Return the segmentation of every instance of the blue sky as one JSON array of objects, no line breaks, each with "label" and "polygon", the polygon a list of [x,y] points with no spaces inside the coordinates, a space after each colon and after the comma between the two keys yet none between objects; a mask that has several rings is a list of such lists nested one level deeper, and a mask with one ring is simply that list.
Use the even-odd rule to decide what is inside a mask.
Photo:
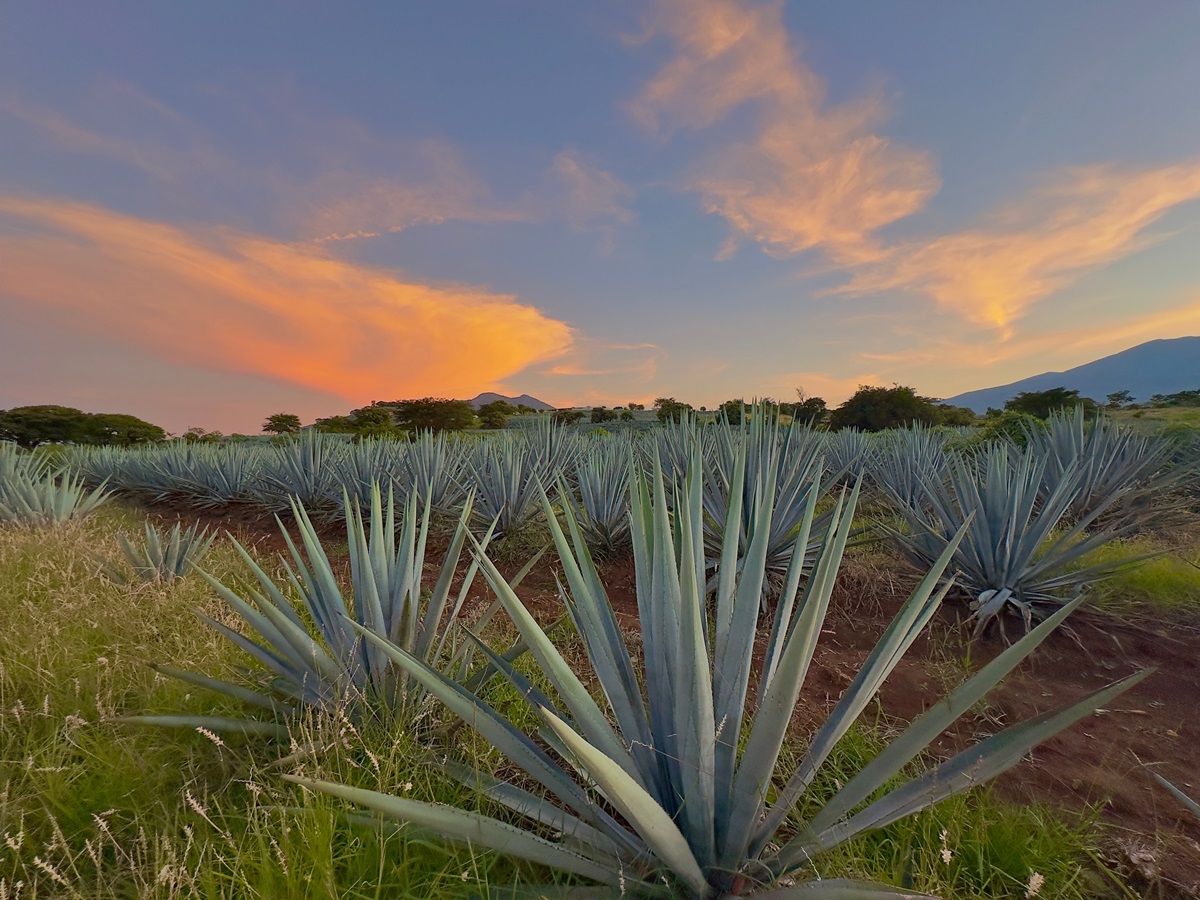
[{"label": "blue sky", "polygon": [[528,392],[557,404],[648,402],[665,394],[708,406],[739,395],[790,398],[798,388],[837,403],[861,384],[903,383],[942,397],[1088,361],[1146,340],[1200,333],[1200,106],[1200,6],[1190,3],[812,4],[709,0],[586,2],[444,0],[420,3],[80,3],[7,5],[0,25],[0,407],[49,402],[138,414],[178,432],[191,425],[252,432],[273,411],[297,411],[306,421],[379,399]]}]

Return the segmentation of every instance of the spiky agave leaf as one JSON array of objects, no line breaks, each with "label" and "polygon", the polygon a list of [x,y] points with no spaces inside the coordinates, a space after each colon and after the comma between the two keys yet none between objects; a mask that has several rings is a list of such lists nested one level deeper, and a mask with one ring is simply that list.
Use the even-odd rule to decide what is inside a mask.
[{"label": "spiky agave leaf", "polygon": [[[599,882],[628,881],[631,895],[666,878],[677,896],[742,896],[834,898],[906,895],[893,889],[841,881],[794,883],[812,857],[863,831],[891,822],[1016,764],[1029,748],[1129,686],[1137,675],[1059,711],[1020,724],[884,794],[859,811],[861,800],[873,795],[1046,637],[1066,612],[1024,638],[915,723],[790,840],[772,852],[779,832],[839,738],[847,732],[934,613],[950,586],[941,577],[966,530],[954,537],[898,615],[812,744],[800,770],[769,800],[787,727],[815,650],[849,533],[858,489],[838,500],[816,564],[801,593],[802,549],[794,549],[784,595],[770,624],[770,651],[758,665],[758,711],[748,705],[769,529],[760,528],[743,554],[738,552],[742,490],[732,490],[722,559],[746,559],[739,573],[730,567],[720,574],[716,603],[709,605],[704,583],[703,518],[698,451],[694,449],[689,476],[669,503],[660,466],[648,482],[639,472],[632,479],[632,531],[645,672],[638,673],[571,508],[564,510],[565,528],[549,517],[565,580],[564,599],[603,694],[597,701],[484,554],[478,554],[484,573],[556,695],[545,695],[512,667],[501,668],[547,723],[540,734],[556,757],[481,699],[377,634],[362,629],[369,639],[544,788],[558,814],[530,791],[484,778],[484,792],[535,822],[580,823],[557,844],[606,870]],[[438,806],[398,806],[393,797],[301,780],[394,817],[431,824]],[[514,844],[508,827],[471,817],[472,842],[545,862],[547,850],[539,845],[527,852]],[[795,546],[814,524],[810,501]],[[464,827],[457,822],[445,832],[461,841]],[[756,485],[766,498],[761,515],[771,516],[770,493]]]}]

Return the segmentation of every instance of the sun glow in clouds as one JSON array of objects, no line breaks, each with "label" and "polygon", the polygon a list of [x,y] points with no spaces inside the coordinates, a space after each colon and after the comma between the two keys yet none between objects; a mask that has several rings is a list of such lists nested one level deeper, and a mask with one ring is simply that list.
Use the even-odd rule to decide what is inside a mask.
[{"label": "sun glow in clouds", "polygon": [[461,285],[436,286],[405,281],[397,272],[336,259],[320,246],[284,243],[213,228],[192,230],[143,220],[94,206],[53,200],[0,197],[0,265],[7,295],[18,299],[29,317],[117,340],[160,358],[219,371],[258,375],[335,394],[353,403],[426,394],[469,396],[531,365],[560,356],[572,346],[571,328],[512,297]]}]

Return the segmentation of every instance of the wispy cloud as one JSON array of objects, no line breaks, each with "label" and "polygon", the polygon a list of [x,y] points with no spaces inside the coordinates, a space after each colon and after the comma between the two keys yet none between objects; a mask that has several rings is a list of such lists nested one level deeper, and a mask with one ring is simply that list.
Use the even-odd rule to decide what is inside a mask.
[{"label": "wispy cloud", "polygon": [[552,177],[561,191],[563,213],[572,226],[580,229],[597,224],[626,224],[633,220],[633,213],[629,205],[635,192],[620,179],[572,148],[557,153],[552,165]]},{"label": "wispy cloud", "polygon": [[1177,205],[1200,198],[1200,163],[1196,162],[1137,171],[1110,165],[1068,169],[1045,179],[1044,185],[998,210],[979,226],[936,237],[902,243],[880,250],[879,258],[858,269],[841,291],[854,295],[899,290],[926,294],[942,307],[978,324],[991,326],[1011,335],[1010,326],[1033,304],[1070,284],[1086,273],[1143,249],[1151,240],[1144,231]]},{"label": "wispy cloud", "polygon": [[450,396],[483,390],[535,363],[557,357],[572,347],[572,329],[513,297],[467,286],[423,284],[394,271],[338,260],[312,244],[285,243],[222,229],[185,229],[113,212],[96,206],[54,200],[0,197],[0,261],[5,295],[19,299],[29,316],[126,343],[144,354],[214,370],[258,375],[339,395],[352,402],[436,393]]},{"label": "wispy cloud", "polygon": [[738,0],[657,0],[648,23],[648,33],[669,37],[676,53],[629,107],[634,117],[660,134],[681,127],[696,129],[711,126],[745,103],[755,103],[758,120],[751,135],[699,163],[685,181],[685,187],[700,194],[706,210],[724,217],[735,231],[721,254],[731,254],[739,237],[749,237],[773,255],[787,256],[818,247],[834,249],[843,256],[855,255],[871,233],[922,208],[939,187],[939,179],[928,153],[900,146],[876,132],[887,114],[882,99],[874,94],[840,106],[825,103],[823,82],[801,62],[791,46],[782,16],[783,3],[749,3]]},{"label": "wispy cloud", "polygon": [[[76,117],[23,100],[13,93],[0,95],[0,113],[29,126],[54,146],[68,152],[101,157],[135,168],[154,180],[190,189],[194,200],[205,199],[214,189],[261,196],[273,225],[290,237],[319,243],[379,237],[420,225],[455,221],[488,222],[524,221],[532,216],[530,210],[497,201],[484,178],[472,170],[454,145],[445,139],[402,140],[381,138],[357,122],[343,119],[330,120],[291,109],[289,100],[244,96],[225,110],[236,120],[227,126],[247,128],[240,118],[269,123],[275,140],[289,148],[289,160],[255,159],[253,153],[230,155],[202,128],[168,106],[128,85],[107,85],[95,95],[94,110]],[[204,208],[202,203],[191,203],[190,209]]]}]

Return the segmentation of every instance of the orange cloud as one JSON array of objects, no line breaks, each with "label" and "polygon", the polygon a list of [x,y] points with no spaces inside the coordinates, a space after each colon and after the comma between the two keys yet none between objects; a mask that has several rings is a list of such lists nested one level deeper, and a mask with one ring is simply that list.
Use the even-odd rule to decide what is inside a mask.
[{"label": "orange cloud", "polygon": [[782,18],[782,3],[749,4],[732,0],[659,0],[649,23],[650,33],[665,34],[675,43],[676,54],[631,104],[631,113],[648,128],[711,126],[742,104],[755,101],[761,118],[751,139],[732,145],[699,165],[684,186],[699,193],[707,210],[729,220],[736,235],[721,253],[729,255],[739,234],[762,244],[773,255],[786,256],[824,245],[851,256],[871,232],[921,209],[940,186],[930,155],[896,145],[874,132],[886,114],[882,102],[875,96],[837,107],[826,106],[822,81],[799,61],[790,46]]},{"label": "orange cloud", "polygon": [[1066,286],[1085,273],[1143,249],[1149,242],[1143,231],[1177,205],[1200,197],[1200,161],[1134,172],[1111,165],[1071,169],[1058,174],[1048,184],[998,211],[981,227],[921,241],[906,242],[881,251],[880,257],[857,272],[841,292],[860,294],[902,289],[926,294],[944,308],[960,314],[972,322],[998,328],[1011,337],[1009,326],[1037,301]]},{"label": "orange cloud", "polygon": [[435,286],[406,281],[397,272],[336,259],[314,244],[290,244],[218,229],[190,230],[139,219],[94,206],[55,200],[0,197],[0,262],[4,294],[25,304],[27,315],[127,343],[158,358],[219,371],[258,375],[339,395],[352,402],[426,394],[469,395],[538,362],[558,357],[572,346],[570,327],[511,297],[460,285]]}]

